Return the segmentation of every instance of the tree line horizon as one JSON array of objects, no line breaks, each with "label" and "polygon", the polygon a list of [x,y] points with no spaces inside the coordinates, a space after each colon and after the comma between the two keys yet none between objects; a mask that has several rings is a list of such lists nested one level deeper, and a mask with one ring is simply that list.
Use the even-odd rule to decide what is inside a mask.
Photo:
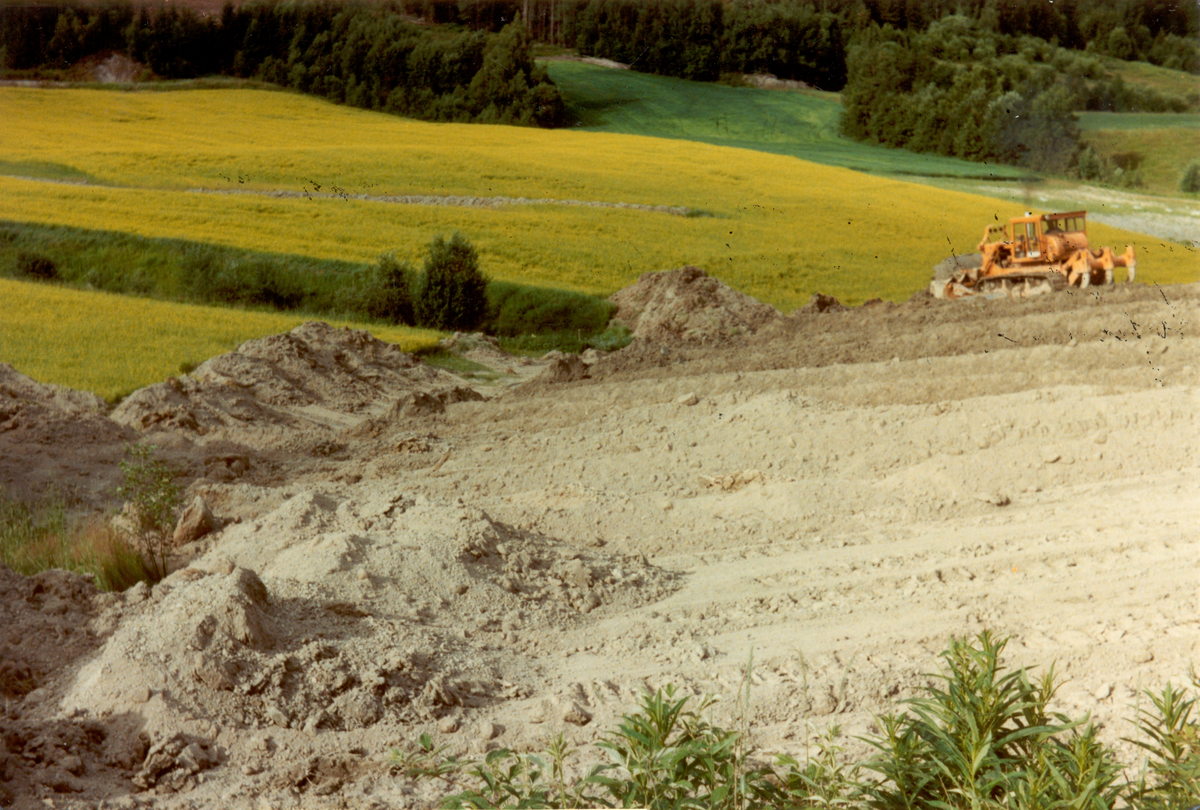
[{"label": "tree line horizon", "polygon": [[1183,111],[1200,105],[1200,100],[1132,86],[1105,74],[1103,56],[1200,73],[1200,7],[1167,0],[895,0],[398,0],[372,5],[311,0],[228,4],[211,16],[173,5],[137,6],[119,0],[88,4],[0,5],[0,65],[9,76],[65,74],[82,61],[109,53],[123,53],[160,79],[185,79],[216,75],[264,81],[341,103],[425,120],[495,123],[558,127],[571,123],[561,93],[533,56],[536,43],[624,63],[639,71],[694,80],[736,82],[737,75],[765,73],[843,94],[843,135],[859,140],[984,162],[998,162],[1101,180],[1119,170],[1082,146],[1073,111]]}]

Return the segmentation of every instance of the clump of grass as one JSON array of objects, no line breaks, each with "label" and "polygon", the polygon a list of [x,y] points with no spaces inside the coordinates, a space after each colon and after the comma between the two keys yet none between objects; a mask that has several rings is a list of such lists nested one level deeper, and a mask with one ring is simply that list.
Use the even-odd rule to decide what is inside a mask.
[{"label": "clump of grass", "polygon": [[149,579],[142,557],[119,533],[101,519],[73,521],[69,518],[65,502],[61,496],[51,495],[30,504],[14,498],[6,491],[0,491],[0,562],[19,574],[31,575],[44,570],[59,568],[93,576],[98,587],[108,591],[120,591],[137,582]]}]

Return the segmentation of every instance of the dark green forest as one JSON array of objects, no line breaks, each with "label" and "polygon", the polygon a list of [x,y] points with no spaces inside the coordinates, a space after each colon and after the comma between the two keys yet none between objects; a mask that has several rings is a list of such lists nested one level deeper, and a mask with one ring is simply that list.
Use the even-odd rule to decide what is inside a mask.
[{"label": "dark green forest", "polygon": [[45,75],[46,71],[68,71],[79,59],[119,51],[145,66],[154,78],[185,79],[216,75],[256,79],[351,105],[428,120],[560,126],[564,105],[556,87],[532,58],[529,32],[523,25],[508,25],[498,32],[416,25],[396,8],[321,2],[227,4],[219,16],[202,16],[186,8],[167,6],[135,8],[129,4],[0,6],[0,54],[6,71]]},{"label": "dark green forest", "polygon": [[1105,56],[1200,74],[1200,9],[1193,0],[927,0],[393,0],[377,5],[252,0],[210,16],[169,5],[136,7],[127,3],[0,5],[0,63],[9,75],[66,76],[79,61],[118,51],[145,66],[151,78],[180,79],[217,75],[259,80],[353,105],[428,120],[560,126],[566,123],[560,92],[532,56],[535,42],[621,62],[639,71],[703,81],[735,80],[741,74],[766,73],[843,94],[843,134],[858,140],[977,161],[1015,164],[1038,171],[1103,179],[1104,167],[1082,147],[1073,113],[1081,110],[1166,112],[1193,109],[1200,100],[1128,85],[1106,71]]},{"label": "dark green forest", "polygon": [[849,47],[866,31],[875,28],[920,32],[947,16],[966,17],[987,32],[1004,37],[1034,37],[1063,48],[1194,72],[1200,71],[1200,8],[1191,0],[944,0],[396,0],[402,9],[429,22],[463,25],[475,29],[497,30],[520,15],[535,40],[575,49],[581,53],[621,61],[640,71],[697,79],[717,78],[715,71],[751,73],[764,70],[784,79],[805,80],[805,75],[824,77],[811,84],[836,92],[847,79],[843,64]]}]

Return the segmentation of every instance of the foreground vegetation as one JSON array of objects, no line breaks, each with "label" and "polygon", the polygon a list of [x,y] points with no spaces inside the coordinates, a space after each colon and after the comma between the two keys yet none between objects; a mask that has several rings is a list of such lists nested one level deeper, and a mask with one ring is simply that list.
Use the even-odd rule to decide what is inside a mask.
[{"label": "foreground vegetation", "polygon": [[[882,810],[1109,810],[1123,806],[1139,810],[1183,810],[1200,799],[1200,720],[1191,714],[1200,708],[1200,677],[1182,691],[1168,683],[1160,692],[1146,692],[1150,707],[1138,709],[1136,744],[1148,754],[1142,764],[1125,770],[1086,718],[1070,718],[1050,708],[1059,684],[1052,669],[1035,679],[1026,670],[1006,671],[1001,659],[1007,640],[984,631],[975,640],[954,639],[942,654],[943,669],[923,696],[903,702],[906,710],[877,719],[882,732],[866,740],[877,752],[866,761],[847,764],[836,746],[836,727],[805,763],[784,755],[769,763],[747,743],[748,726],[732,732],[713,725],[702,716],[713,700],[706,698],[693,707],[671,687],[644,696],[640,707],[597,743],[601,761],[580,778],[568,779],[566,763],[572,753],[560,735],[542,755],[499,749],[476,761],[449,756],[426,735],[409,751],[393,750],[393,759],[409,779],[440,782],[451,794],[441,802],[444,808],[559,807],[727,808],[741,810],[825,807],[858,807]],[[738,702],[744,718],[749,695],[749,672]]]}]

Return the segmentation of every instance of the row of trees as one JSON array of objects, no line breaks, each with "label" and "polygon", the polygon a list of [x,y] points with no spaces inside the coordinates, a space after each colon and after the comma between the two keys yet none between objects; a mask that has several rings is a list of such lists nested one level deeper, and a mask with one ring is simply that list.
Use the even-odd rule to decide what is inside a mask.
[{"label": "row of trees", "polygon": [[[1200,9],[1195,2],[1172,0],[840,0],[639,0],[397,0],[406,12],[436,23],[454,23],[477,29],[497,30],[520,15],[536,40],[627,63],[640,70],[694,78],[712,77],[714,70],[748,72],[766,70],[783,78],[802,79],[812,75],[819,86],[840,90],[839,71],[844,82],[844,53],[861,32],[874,26],[917,31],[949,15],[967,16],[987,32],[1011,37],[1032,36],[1071,50],[1085,49],[1123,59],[1146,61],[1175,69],[1200,71],[1196,40],[1200,33]],[[815,75],[807,62],[829,66],[830,75]]]},{"label": "row of trees", "polygon": [[206,17],[172,6],[134,8],[125,4],[106,6],[5,6],[0,9],[0,45],[4,66],[10,70],[67,69],[83,57],[106,51],[123,51],[160,77],[173,79],[217,75],[255,78],[353,105],[431,120],[531,124],[554,127],[562,123],[564,105],[556,86],[532,59],[530,35],[522,25],[510,25],[498,32],[436,30],[407,21],[398,9],[325,3],[255,3],[237,7],[227,5],[219,16]]},{"label": "row of trees", "polygon": [[1136,89],[1108,78],[1100,61],[1087,54],[1062,48],[1032,37],[997,34],[970,17],[955,15],[937,20],[922,31],[900,31],[887,26],[873,29],[850,50],[847,84],[844,91],[843,133],[858,140],[979,161],[1021,165],[1037,171],[1060,173],[1078,170],[1082,147],[1073,111],[1084,109],[1183,111],[1190,101],[1146,89]]},{"label": "row of trees", "polygon": [[[848,50],[882,30],[920,33],[949,17],[970,21],[979,34],[1009,41],[1036,38],[1056,47],[1145,61],[1200,73],[1200,7],[1169,0],[819,0],[403,0],[369,8],[328,3],[254,3],[226,6],[219,16],[205,17],[171,6],[136,9],[123,1],[112,5],[0,5],[0,56],[6,69],[65,68],[88,55],[107,50],[125,51],[167,79],[217,74],[262,78],[353,104],[443,120],[499,119],[554,125],[563,111],[552,84],[528,57],[529,39],[577,48],[582,54],[615,59],[642,71],[709,81],[724,72],[767,73],[839,91],[849,79]],[[467,29],[456,33],[405,23],[401,13]],[[524,37],[513,34],[499,47],[489,38],[520,19],[530,33]],[[483,67],[499,62],[507,65],[502,77],[492,70],[471,87]]]}]

